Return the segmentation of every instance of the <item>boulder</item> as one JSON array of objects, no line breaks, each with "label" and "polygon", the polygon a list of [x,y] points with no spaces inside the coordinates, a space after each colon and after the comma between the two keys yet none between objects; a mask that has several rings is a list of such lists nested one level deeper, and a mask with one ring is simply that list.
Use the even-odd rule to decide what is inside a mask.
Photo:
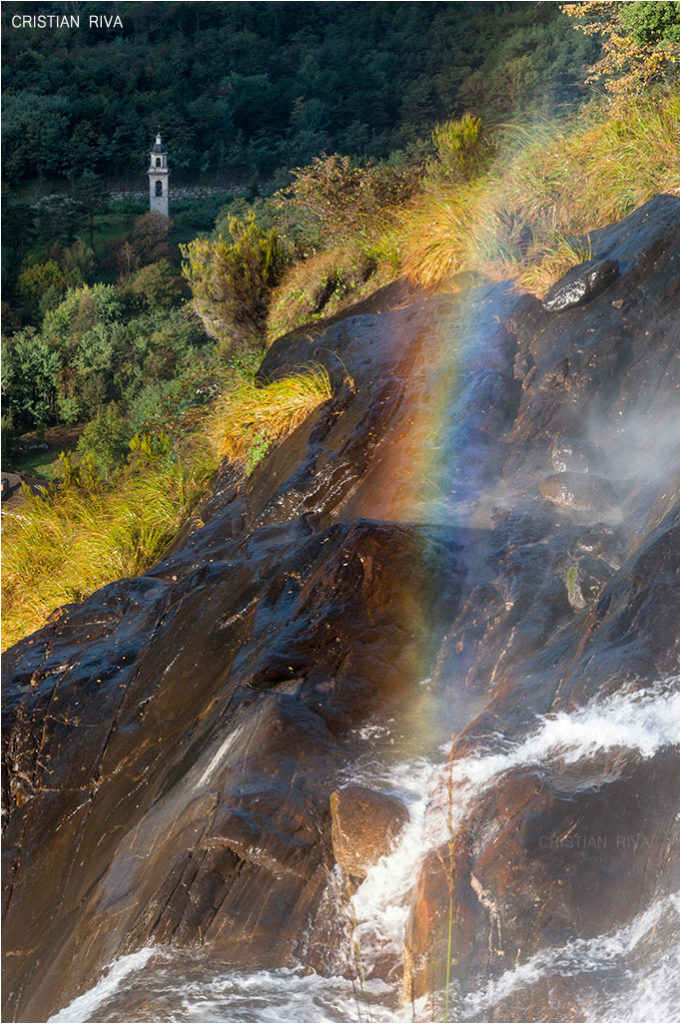
[{"label": "boulder", "polygon": [[[425,856],[415,883],[405,937],[404,995],[406,1003],[442,989],[446,978],[456,983],[449,1020],[470,1020],[459,998],[480,989],[482,982],[522,967],[537,950],[568,945],[578,937],[595,937],[627,924],[649,902],[673,891],[678,881],[675,871],[678,751],[668,745],[647,761],[622,750],[603,754],[598,763],[586,760],[578,767],[560,766],[550,778],[546,772],[519,768],[500,778],[495,786],[476,794],[453,840]],[[483,1020],[575,1020],[561,1004],[552,1016],[525,1016],[527,994],[521,986],[511,992],[514,1004],[508,1015],[486,1015]],[[544,979],[553,986],[561,974],[560,963]]]},{"label": "boulder", "polygon": [[564,437],[555,440],[552,450],[552,466],[557,473],[571,471],[587,473],[592,472],[602,472],[605,464],[604,454],[598,446],[588,442]]},{"label": "boulder", "polygon": [[615,492],[607,479],[596,475],[573,472],[562,472],[551,475],[540,482],[539,489],[542,496],[557,506],[575,511],[605,511],[616,504]]},{"label": "boulder", "polygon": [[619,276],[619,266],[616,260],[609,259],[586,261],[568,271],[549,291],[542,304],[546,311],[554,312],[563,311],[589,302],[606,289]]},{"label": "boulder", "polygon": [[390,851],[395,839],[409,818],[408,811],[401,801],[391,796],[360,786],[347,786],[332,792],[330,798],[333,849],[335,858],[349,877],[360,879],[366,877],[369,868]]},{"label": "boulder", "polygon": [[598,558],[615,570],[619,569],[622,563],[622,542],[621,531],[617,528],[609,526],[603,523],[599,523],[590,530],[579,537],[575,545],[576,554],[587,554]]}]

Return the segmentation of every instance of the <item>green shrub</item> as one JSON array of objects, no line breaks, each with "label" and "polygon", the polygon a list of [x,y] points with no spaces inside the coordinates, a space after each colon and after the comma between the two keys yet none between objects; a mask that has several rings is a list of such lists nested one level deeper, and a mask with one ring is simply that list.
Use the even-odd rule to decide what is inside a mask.
[{"label": "green shrub", "polygon": [[427,165],[427,177],[435,181],[451,183],[469,182],[487,169],[493,154],[493,146],[490,136],[483,128],[481,119],[466,112],[461,119],[448,121],[435,127],[432,134],[432,141],[436,150],[436,159]]},{"label": "green shrub", "polygon": [[335,243],[359,236],[368,237],[384,226],[386,213],[390,208],[405,202],[415,189],[417,181],[414,169],[410,167],[401,169],[385,164],[376,165],[370,162],[364,168],[353,162],[349,156],[334,154],[328,157],[318,157],[310,165],[294,170],[292,184],[275,197],[281,205],[291,204],[303,214],[309,216],[317,226],[322,244],[326,236],[333,235]]},{"label": "green shrub", "polygon": [[216,240],[197,239],[182,247],[184,275],[189,282],[192,290],[194,308],[201,318],[208,333],[230,345],[258,340],[264,332],[271,290],[281,279],[290,258],[275,229],[259,231],[252,212],[246,221],[231,217],[229,224],[232,241],[228,242],[221,236]]},{"label": "green shrub", "polygon": [[126,417],[120,411],[116,403],[112,402],[92,420],[86,425],[78,441],[78,451],[81,455],[90,457],[96,469],[105,477],[121,463],[131,438],[131,434]]}]

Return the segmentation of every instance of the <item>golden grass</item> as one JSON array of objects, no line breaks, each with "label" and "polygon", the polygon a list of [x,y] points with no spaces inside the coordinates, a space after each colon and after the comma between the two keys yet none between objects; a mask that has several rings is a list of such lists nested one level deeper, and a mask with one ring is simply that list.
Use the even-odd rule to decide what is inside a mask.
[{"label": "golden grass", "polygon": [[528,262],[520,271],[517,277],[515,287],[516,291],[527,291],[542,300],[553,283],[560,279],[568,270],[592,258],[592,253],[590,240],[584,242],[562,239],[554,247],[542,250],[536,257],[537,262]]},{"label": "golden grass", "polygon": [[495,280],[522,274],[531,289],[546,289],[552,272],[557,276],[575,262],[578,252],[568,253],[566,238],[584,234],[619,219],[660,192],[678,191],[679,103],[677,94],[620,103],[607,108],[595,108],[558,125],[507,128],[493,169],[475,182],[427,189],[403,211],[401,247],[404,253],[403,270],[414,283],[429,287],[462,270],[478,271]]},{"label": "golden grass", "polygon": [[284,437],[294,430],[318,405],[332,397],[332,389],[328,373],[322,365],[315,364],[264,386],[258,386],[250,379],[243,380],[216,400],[210,415],[208,430],[220,453],[239,465],[247,464],[254,441],[260,448]]},{"label": "golden grass", "polygon": [[62,467],[67,472],[62,485],[44,497],[25,492],[22,502],[3,511],[3,650],[43,625],[57,606],[83,599],[110,581],[144,572],[156,562],[199,500],[208,493],[209,480],[223,455],[249,471],[272,443],[290,433],[316,406],[333,396],[328,372],[316,364],[261,388],[254,385],[252,366],[235,370],[236,381],[209,405],[191,415],[194,433],[181,443],[181,463],[153,457],[150,445],[138,444],[130,465],[116,475],[111,485],[101,484],[86,463],[82,471]]},{"label": "golden grass", "polygon": [[17,507],[3,512],[3,591],[2,612],[4,649],[44,624],[53,610],[62,604],[83,599],[110,581],[144,572],[158,559],[201,496],[205,494],[213,465],[209,461],[189,473],[178,465],[162,469],[148,468],[144,473],[119,477],[115,488],[83,489],[66,485],[48,497],[26,494]]}]

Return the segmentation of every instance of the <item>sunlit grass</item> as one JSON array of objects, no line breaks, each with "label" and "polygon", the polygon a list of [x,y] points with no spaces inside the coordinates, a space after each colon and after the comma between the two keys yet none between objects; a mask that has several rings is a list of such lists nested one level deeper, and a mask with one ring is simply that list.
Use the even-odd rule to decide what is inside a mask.
[{"label": "sunlit grass", "polygon": [[540,298],[544,298],[551,285],[561,278],[570,269],[592,258],[590,241],[582,242],[562,238],[555,246],[543,250],[536,256],[537,262],[529,262],[522,267],[516,281],[516,290],[529,292]]},{"label": "sunlit grass", "polygon": [[118,471],[108,485],[98,480],[91,466],[72,467],[69,459],[62,484],[42,497],[25,491],[22,499],[3,511],[3,649],[42,626],[58,606],[85,598],[112,580],[143,573],[156,562],[209,488],[210,478],[224,456],[248,473],[272,445],[296,428],[313,409],[333,395],[328,373],[321,365],[314,365],[260,388],[253,382],[253,364],[234,368],[230,384],[214,402],[186,418],[184,434],[174,454],[166,437],[155,454],[154,441],[144,437],[136,446],[129,464]]},{"label": "sunlit grass", "polygon": [[328,373],[322,365],[313,365],[264,386],[259,386],[251,379],[244,379],[217,400],[210,416],[208,429],[221,454],[238,464],[243,465],[248,462],[251,449],[255,444],[262,452],[270,444],[288,435],[320,404],[333,396]]},{"label": "sunlit grass", "polygon": [[204,461],[203,466],[197,463],[191,473],[179,465],[161,468],[147,467],[144,472],[120,476],[114,488],[65,486],[44,497],[25,493],[22,501],[3,513],[3,649],[44,624],[51,612],[60,605],[82,599],[112,580],[141,573],[154,564],[207,488],[214,463]]},{"label": "sunlit grass", "polygon": [[520,275],[532,290],[545,290],[562,271],[572,265],[578,254],[575,243],[566,241],[618,220],[661,192],[678,192],[679,95],[622,102],[608,109],[596,108],[561,124],[504,128],[497,161],[488,174],[468,184],[429,187],[403,212],[403,269],[412,282],[429,287],[462,270],[475,270],[495,279]]}]

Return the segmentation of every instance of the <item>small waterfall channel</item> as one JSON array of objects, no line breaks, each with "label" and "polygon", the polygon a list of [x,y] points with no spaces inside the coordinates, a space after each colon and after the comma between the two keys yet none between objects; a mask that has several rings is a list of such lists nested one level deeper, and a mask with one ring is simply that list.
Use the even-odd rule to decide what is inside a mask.
[{"label": "small waterfall channel", "polygon": [[[411,892],[424,852],[443,843],[483,790],[491,787],[512,767],[539,766],[558,774],[623,748],[643,760],[678,740],[679,696],[671,679],[645,691],[596,699],[572,712],[544,718],[519,742],[510,742],[500,735],[490,736],[484,748],[452,763],[446,746],[428,757],[420,755],[404,760],[389,756],[396,740],[388,728],[365,730],[366,752],[352,780],[400,797],[408,805],[410,818],[392,852],[373,867],[351,898],[354,919],[346,947],[338,950],[339,974],[330,976],[293,970],[234,972],[199,955],[168,948],[148,948],[115,961],[96,986],[51,1018],[50,1023],[81,1021],[249,1021],[258,1022],[431,1020],[430,997],[424,997],[413,1006],[402,1004],[399,969],[393,982],[376,977],[376,966],[392,958],[399,966]],[[669,1022],[678,1018],[678,968],[675,945],[678,922],[678,895],[661,898],[620,929],[544,950],[458,1001],[452,996],[453,1019],[472,1022],[489,1020],[488,1012],[513,992],[559,976],[579,979],[584,1019],[595,1021]],[[453,815],[447,807],[451,793],[456,794]],[[329,885],[330,899],[341,878]],[[578,845],[585,837],[573,836],[569,841]]]}]

